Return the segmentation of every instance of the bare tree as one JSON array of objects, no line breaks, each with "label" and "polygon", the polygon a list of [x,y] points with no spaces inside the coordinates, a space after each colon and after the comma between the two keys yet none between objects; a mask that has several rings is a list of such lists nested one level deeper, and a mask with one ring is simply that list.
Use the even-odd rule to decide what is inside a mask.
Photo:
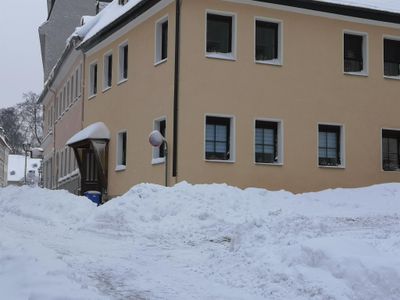
[{"label": "bare tree", "polygon": [[34,146],[40,146],[42,140],[43,130],[42,107],[37,101],[39,97],[35,92],[29,91],[31,92],[24,93],[23,96],[24,101],[16,105],[19,113],[19,117],[21,124],[21,130],[26,142],[30,143]]},{"label": "bare tree", "polygon": [[12,148],[12,153],[17,154],[22,153],[22,145],[24,141],[24,138],[21,132],[21,123],[19,119],[19,114],[15,107],[10,107],[8,108],[0,109],[0,127],[2,127],[10,145]]}]

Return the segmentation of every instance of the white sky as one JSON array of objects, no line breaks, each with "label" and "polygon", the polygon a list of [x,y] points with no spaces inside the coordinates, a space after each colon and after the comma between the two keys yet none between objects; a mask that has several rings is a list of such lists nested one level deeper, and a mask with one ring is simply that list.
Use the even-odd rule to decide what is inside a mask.
[{"label": "white sky", "polygon": [[31,90],[39,94],[43,87],[43,71],[42,69],[38,28],[47,18],[47,0],[8,0],[10,1],[1,0],[0,15],[0,35],[1,39],[0,56],[0,109],[6,107],[14,105],[22,100],[22,94]]}]

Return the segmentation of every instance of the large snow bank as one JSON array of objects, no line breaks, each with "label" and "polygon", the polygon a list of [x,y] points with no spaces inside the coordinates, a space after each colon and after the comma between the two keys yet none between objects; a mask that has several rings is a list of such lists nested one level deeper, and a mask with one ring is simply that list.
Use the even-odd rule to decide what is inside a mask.
[{"label": "large snow bank", "polygon": [[87,200],[67,193],[24,188],[7,188],[0,191],[0,290],[7,299],[119,299],[304,299],[400,300],[400,184],[389,184],[360,189],[341,189],[297,195],[286,192],[271,192],[261,189],[242,190],[224,185],[192,185],[181,183],[172,188],[146,184],[136,186],[125,195],[115,199],[98,208]]}]

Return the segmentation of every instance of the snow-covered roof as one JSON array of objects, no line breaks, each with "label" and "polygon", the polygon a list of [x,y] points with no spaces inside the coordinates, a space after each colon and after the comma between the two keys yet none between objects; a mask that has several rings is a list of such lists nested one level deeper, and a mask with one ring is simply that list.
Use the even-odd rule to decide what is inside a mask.
[{"label": "snow-covered roof", "polygon": [[[25,156],[23,155],[9,155],[8,158],[8,181],[11,182],[18,182],[22,180],[25,176],[24,177],[25,161]],[[33,159],[29,157],[27,159],[27,173],[28,175],[29,171],[35,171],[35,176],[39,176],[39,172],[38,171],[41,164],[41,159]]]},{"label": "snow-covered roof", "polygon": [[90,139],[104,139],[109,140],[110,138],[110,132],[107,126],[102,122],[98,122],[90,125],[73,136],[67,141],[66,145],[71,145],[76,143],[79,142]]},{"label": "snow-covered roof", "polygon": [[400,13],[400,1],[398,0],[319,0],[317,1],[331,3],[343,5],[352,6],[363,8],[372,9],[382,11],[392,12],[396,13]]}]

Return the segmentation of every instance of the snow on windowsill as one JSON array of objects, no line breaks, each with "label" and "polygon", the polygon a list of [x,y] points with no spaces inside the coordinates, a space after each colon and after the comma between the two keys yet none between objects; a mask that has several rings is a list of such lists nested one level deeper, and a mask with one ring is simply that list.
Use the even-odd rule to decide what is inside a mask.
[{"label": "snow on windowsill", "polygon": [[96,97],[97,95],[98,94],[93,94],[89,96],[88,99],[89,100],[90,100]]},{"label": "snow on windowsill", "polygon": [[102,93],[104,93],[110,90],[111,88],[111,86],[107,87],[102,90]]},{"label": "snow on windowsill", "polygon": [[281,66],[283,65],[280,59],[276,59],[272,60],[255,60],[255,63],[258,64],[266,65]]},{"label": "snow on windowsill", "polygon": [[151,162],[153,164],[151,165],[156,165],[165,163],[165,157],[161,157],[163,158],[153,158]]},{"label": "snow on windowsill", "polygon": [[128,78],[124,78],[126,79],[121,79],[118,83],[117,81],[117,85],[120,85],[128,81]]},{"label": "snow on windowsill", "polygon": [[205,162],[210,163],[226,163],[231,164],[235,163],[235,160],[217,160],[205,159]]},{"label": "snow on windowsill", "polygon": [[231,53],[225,53],[211,52],[207,52],[206,55],[207,58],[219,59],[232,61],[236,61],[236,60],[235,56]]},{"label": "snow on windowsill", "polygon": [[400,76],[390,76],[384,75],[385,80],[386,79],[393,80],[400,80]]},{"label": "snow on windowsill", "polygon": [[254,162],[255,165],[266,166],[282,166],[285,165],[281,162],[273,163],[268,163]]},{"label": "snow on windowsill", "polygon": [[360,72],[342,72],[346,75],[355,76],[365,77],[368,77],[368,72],[362,71]]},{"label": "snow on windowsill", "polygon": [[345,169],[345,165],[331,166],[318,165],[319,168],[328,169],[343,169],[343,170]]},{"label": "snow on windowsill", "polygon": [[126,170],[126,165],[117,165],[115,169],[116,172],[121,172]]},{"label": "snow on windowsill", "polygon": [[154,65],[155,67],[167,62],[167,58],[160,60],[155,62]]}]

